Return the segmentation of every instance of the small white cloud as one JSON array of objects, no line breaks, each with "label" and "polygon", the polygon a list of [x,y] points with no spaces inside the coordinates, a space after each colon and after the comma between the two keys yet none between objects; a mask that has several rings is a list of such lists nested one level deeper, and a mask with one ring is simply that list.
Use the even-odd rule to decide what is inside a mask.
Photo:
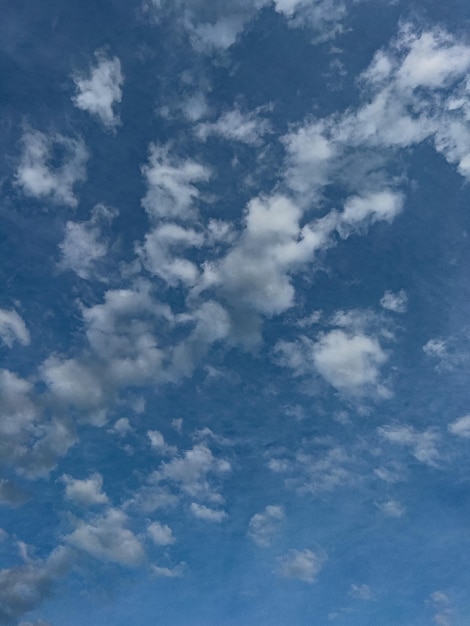
[{"label": "small white cloud", "polygon": [[441,339],[433,338],[428,341],[423,347],[425,354],[431,357],[435,357],[437,358],[444,359],[448,358],[447,345],[446,341]]},{"label": "small white cloud", "polygon": [[172,568],[165,567],[154,565],[151,566],[151,570],[154,576],[158,577],[173,578],[181,577],[183,575],[186,568],[186,563],[182,562],[176,566]]},{"label": "small white cloud", "polygon": [[128,418],[119,418],[115,423],[113,429],[118,435],[122,437],[131,432],[132,430],[132,426],[131,426]]},{"label": "small white cloud", "polygon": [[318,340],[313,346],[313,362],[317,370],[325,380],[338,390],[360,395],[368,388],[375,388],[379,393],[382,389],[380,383],[380,367],[387,361],[387,356],[381,347],[377,339],[361,333],[350,334],[340,329],[335,329],[320,336]]},{"label": "small white cloud", "polygon": [[266,547],[270,545],[273,537],[278,529],[279,524],[284,518],[284,511],[282,506],[274,505],[268,505],[263,512],[253,515],[249,523],[248,531],[248,535],[255,543],[261,547]]},{"label": "small white cloud", "polygon": [[395,500],[390,500],[382,502],[376,504],[377,508],[383,513],[387,516],[392,517],[398,518],[403,516],[406,510],[404,506],[399,502]]},{"label": "small white cloud", "polygon": [[230,141],[234,141],[256,146],[260,144],[264,135],[270,132],[270,125],[268,121],[259,117],[259,111],[257,111],[243,114],[238,107],[224,113],[217,121],[212,123],[208,122],[202,123],[197,126],[194,133],[205,142],[209,136],[214,135]]},{"label": "small white cloud", "polygon": [[90,220],[81,222],[67,221],[65,229],[65,236],[63,242],[59,245],[62,255],[60,266],[64,270],[69,269],[75,272],[80,278],[89,279],[95,274],[94,270],[97,262],[105,257],[108,251],[108,245],[102,231],[117,214],[116,210],[98,204],[93,210]]},{"label": "small white cloud", "polygon": [[142,201],[142,205],[151,218],[165,218],[192,219],[198,214],[194,205],[201,194],[194,183],[209,181],[211,171],[206,167],[190,159],[183,159],[171,154],[169,146],[158,146],[151,143],[150,148],[149,163],[141,168],[147,184],[147,192]]},{"label": "small white cloud", "polygon": [[[76,207],[78,202],[73,190],[74,185],[78,182],[85,180],[86,176],[85,165],[89,155],[82,141],[64,137],[58,134],[49,136],[38,131],[27,130],[22,137],[23,151],[16,175],[16,183],[21,187],[26,195],[38,198],[50,198],[56,202],[72,207]],[[52,162],[54,148],[62,153],[60,161],[56,166]]]},{"label": "small white cloud", "polygon": [[449,432],[459,437],[464,438],[470,438],[470,415],[466,415],[462,417],[449,424],[448,427]]},{"label": "small white cloud", "polygon": [[190,510],[195,517],[202,520],[211,522],[218,523],[222,522],[227,516],[226,512],[222,510],[215,510],[203,505],[193,502],[190,506]]},{"label": "small white cloud", "polygon": [[370,224],[380,221],[392,222],[397,215],[402,211],[404,203],[404,199],[403,195],[389,190],[376,192],[350,198],[346,201],[343,212],[340,217],[340,221],[338,225],[338,231],[343,237],[347,237],[350,233],[360,228],[362,229]]},{"label": "small white cloud", "polygon": [[156,522],[152,522],[147,528],[147,532],[150,537],[155,544],[161,546],[166,546],[175,543],[175,539],[172,532],[171,528],[167,525]]},{"label": "small white cloud", "polygon": [[385,291],[384,295],[380,301],[381,306],[385,309],[397,313],[405,313],[407,309],[408,299],[405,290],[401,290],[395,293],[391,291]]},{"label": "small white cloud", "polygon": [[165,454],[172,455],[176,454],[177,450],[174,446],[170,446],[166,443],[164,438],[162,434],[158,431],[151,431],[147,431],[147,435],[150,441],[152,448],[156,450],[161,454]]},{"label": "small white cloud", "polygon": [[128,566],[136,566],[143,562],[145,555],[142,545],[132,531],[125,527],[127,519],[124,513],[117,509],[109,509],[104,516],[95,518],[90,522],[79,521],[76,530],[66,537],[67,542],[76,548],[82,550],[97,559],[113,562]]},{"label": "small white cloud", "polygon": [[102,491],[103,477],[98,473],[94,473],[88,478],[83,480],[75,479],[67,475],[62,475],[62,481],[66,484],[65,495],[66,499],[71,500],[83,506],[89,506],[101,504],[106,504],[108,501],[108,496]]},{"label": "small white cloud", "polygon": [[278,559],[280,563],[277,573],[283,577],[297,579],[310,584],[315,582],[318,574],[327,560],[326,554],[317,554],[308,549],[302,551],[292,550],[286,555]]},{"label": "small white cloud", "polygon": [[25,346],[30,344],[30,335],[28,330],[24,321],[16,311],[10,310],[0,309],[0,340],[7,346],[11,348],[14,342],[17,341]]},{"label": "small white cloud", "polygon": [[368,585],[364,584],[360,585],[352,584],[349,592],[349,596],[355,599],[364,600],[374,600],[374,594],[372,590]]},{"label": "small white cloud", "polygon": [[74,104],[79,108],[99,118],[103,125],[109,129],[114,129],[120,122],[119,116],[114,112],[114,105],[122,100],[122,85],[124,81],[119,60],[116,56],[111,59],[107,58],[104,52],[99,51],[95,53],[97,65],[91,69],[89,77],[85,77],[77,74],[73,77],[78,93],[73,99]]},{"label": "small white cloud", "polygon": [[413,456],[422,463],[436,468],[440,455],[436,445],[440,438],[436,432],[430,429],[420,432],[409,426],[404,425],[402,426],[387,426],[379,428],[378,431],[382,438],[395,445],[406,447],[411,449]]}]

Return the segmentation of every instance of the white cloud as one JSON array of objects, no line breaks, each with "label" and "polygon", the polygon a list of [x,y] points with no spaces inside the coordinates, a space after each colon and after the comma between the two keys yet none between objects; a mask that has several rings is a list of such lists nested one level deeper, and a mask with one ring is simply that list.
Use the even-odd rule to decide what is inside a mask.
[{"label": "white cloud", "polygon": [[355,599],[362,600],[374,600],[374,594],[372,590],[369,585],[363,584],[361,585],[352,584],[348,595]]},{"label": "white cloud", "polygon": [[147,528],[147,533],[151,539],[156,545],[163,546],[167,546],[175,543],[175,539],[172,532],[171,528],[167,525],[156,522],[152,522]]},{"label": "white cloud", "polygon": [[71,500],[81,505],[86,507],[99,504],[106,504],[108,501],[108,496],[102,491],[103,477],[98,473],[94,473],[89,478],[82,480],[73,478],[67,475],[62,475],[62,480],[66,486],[65,493],[66,499]]},{"label": "white cloud", "polygon": [[433,467],[437,466],[440,456],[439,452],[436,445],[440,438],[438,434],[432,429],[428,429],[422,432],[416,431],[413,427],[405,425],[401,426],[386,426],[378,429],[380,436],[387,441],[395,445],[410,448],[413,455],[416,459],[422,463]]},{"label": "white cloud", "polygon": [[125,527],[127,523],[126,515],[120,510],[111,508],[102,517],[96,517],[89,522],[79,521],[75,530],[66,537],[66,541],[76,548],[82,550],[97,559],[108,561],[131,567],[137,566],[144,561],[145,555],[143,547],[132,531]]},{"label": "white cloud", "polygon": [[189,248],[200,248],[204,242],[204,236],[192,229],[184,228],[174,223],[168,223],[162,225],[146,234],[144,244],[137,246],[137,251],[145,267],[153,274],[158,276],[171,286],[175,286],[179,283],[189,286],[195,285],[199,276],[199,270],[195,263],[181,255]]},{"label": "white cloud", "polygon": [[384,294],[380,301],[381,306],[385,309],[397,313],[405,313],[407,309],[408,300],[406,292],[403,289],[395,293],[391,291],[387,290]]},{"label": "white cloud", "polygon": [[470,438],[470,415],[466,415],[462,417],[449,424],[448,427],[449,432],[459,437],[464,438]]},{"label": "white cloud", "polygon": [[121,70],[121,65],[118,57],[107,58],[103,51],[97,51],[95,54],[98,64],[92,68],[88,78],[76,73],[74,80],[77,90],[77,94],[73,99],[74,104],[79,108],[99,118],[102,124],[109,129],[114,129],[120,122],[119,116],[114,112],[114,105],[122,100],[122,86],[124,79]]},{"label": "white cloud", "polygon": [[[38,198],[49,198],[58,203],[72,207],[76,207],[78,202],[73,189],[75,184],[85,180],[86,176],[85,164],[88,158],[88,153],[82,140],[67,138],[57,134],[49,136],[38,131],[28,130],[22,136],[23,151],[16,175],[16,183],[21,187],[26,195]],[[53,154],[54,150],[60,151],[62,155],[58,164],[54,163]]]},{"label": "white cloud", "polygon": [[218,510],[212,509],[204,505],[193,502],[190,506],[191,513],[197,518],[202,520],[216,523],[220,523],[227,517],[227,513],[223,510]]},{"label": "white cloud", "polygon": [[154,565],[151,566],[151,570],[154,576],[160,577],[171,578],[175,578],[180,577],[183,575],[186,568],[186,563],[182,562],[176,566],[172,568],[165,567]]},{"label": "white cloud", "polygon": [[209,181],[211,171],[206,167],[190,159],[184,159],[170,154],[170,146],[159,146],[150,144],[149,164],[143,166],[142,170],[147,184],[147,192],[142,201],[142,205],[151,218],[167,218],[190,219],[196,217],[197,211],[194,205],[201,194],[194,183]]},{"label": "white cloud", "polygon": [[239,108],[235,108],[222,114],[216,122],[207,122],[201,123],[195,128],[195,132],[198,137],[204,141],[212,135],[218,136],[226,140],[239,142],[254,146],[260,145],[264,135],[270,132],[270,125],[268,121],[259,117],[259,110],[243,114]]},{"label": "white cloud", "polygon": [[263,512],[253,515],[249,523],[248,531],[248,535],[259,547],[265,547],[270,545],[273,537],[278,529],[279,524],[284,518],[284,511],[282,506],[276,505],[267,505]]},{"label": "white cloud", "polygon": [[381,502],[376,504],[377,508],[388,517],[393,517],[397,518],[401,517],[405,514],[406,510],[404,506],[399,502],[395,500],[386,500],[388,501]]},{"label": "white cloud", "polygon": [[42,415],[35,398],[33,385],[15,374],[7,370],[0,370],[0,456],[3,463],[14,466],[16,472],[33,478],[47,475],[57,462],[77,440],[73,424],[70,419],[53,417],[47,419]]},{"label": "white cloud", "polygon": [[38,607],[46,596],[50,593],[55,581],[65,575],[71,564],[72,557],[71,550],[59,545],[50,555],[48,559],[31,561],[21,565],[7,569],[0,570],[0,623],[7,624],[17,623],[24,614]]},{"label": "white cloud", "polygon": [[321,336],[313,348],[313,361],[318,372],[336,389],[354,394],[362,393],[364,388],[371,387],[383,392],[379,382],[380,366],[386,362],[387,356],[376,339],[362,334],[350,335],[339,329],[335,329]]},{"label": "white cloud", "polygon": [[152,448],[162,454],[172,455],[176,454],[177,450],[174,446],[170,446],[166,443],[164,438],[162,434],[158,431],[151,431],[147,431],[147,435],[150,441]]},{"label": "white cloud", "polygon": [[30,335],[28,330],[24,321],[16,311],[12,310],[0,309],[0,340],[7,346],[11,348],[14,342],[17,341],[26,347],[30,342]]},{"label": "white cloud", "polygon": [[344,210],[341,216],[338,230],[342,236],[346,236],[358,228],[362,228],[378,221],[383,221],[392,222],[397,215],[402,211],[404,200],[403,195],[386,189],[385,191],[375,192],[349,198],[345,203]]},{"label": "white cloud", "polygon": [[302,551],[292,550],[287,554],[279,559],[280,565],[277,573],[283,577],[297,579],[310,584],[314,583],[327,558],[326,554],[317,554],[308,549]]},{"label": "white cloud", "polygon": [[65,236],[63,242],[59,244],[62,254],[60,265],[61,269],[69,269],[75,272],[80,278],[87,279],[94,277],[96,263],[105,257],[108,251],[108,246],[101,230],[117,215],[116,211],[102,205],[97,205],[93,210],[90,220],[81,222],[67,221],[65,229]]},{"label": "white cloud", "polygon": [[113,429],[118,435],[122,437],[131,432],[132,432],[132,427],[130,423],[128,418],[119,418],[115,423]]},{"label": "white cloud", "polygon": [[178,485],[184,493],[192,497],[204,498],[214,501],[220,501],[220,496],[217,491],[209,482],[209,476],[222,476],[230,471],[231,467],[227,460],[215,458],[210,449],[205,444],[197,444],[192,449],[188,450],[181,456],[175,458],[168,462],[163,462],[158,470],[152,476],[153,483],[159,483],[163,481],[169,481]]},{"label": "white cloud", "polygon": [[368,317],[353,311],[345,312],[341,311],[330,320],[332,324],[341,327],[319,333],[315,341],[303,335],[295,342],[279,341],[275,348],[279,364],[291,369],[295,376],[313,375],[316,371],[331,385],[339,391],[352,395],[361,395],[365,393],[376,393],[384,397],[388,397],[389,391],[381,384],[380,369],[388,359],[376,336],[366,334],[364,328],[368,323]]}]

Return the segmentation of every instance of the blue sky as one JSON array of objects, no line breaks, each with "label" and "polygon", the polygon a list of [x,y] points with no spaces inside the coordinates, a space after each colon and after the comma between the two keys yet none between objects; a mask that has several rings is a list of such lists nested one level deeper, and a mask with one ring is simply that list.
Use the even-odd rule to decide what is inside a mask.
[{"label": "blue sky", "polygon": [[27,626],[180,625],[465,626],[470,620],[468,553],[470,547],[469,462],[470,427],[469,216],[470,146],[470,11],[464,1],[415,3],[381,0],[140,0],[46,1],[3,4],[0,28],[1,126],[4,159],[0,163],[1,274],[0,325],[0,624]]}]

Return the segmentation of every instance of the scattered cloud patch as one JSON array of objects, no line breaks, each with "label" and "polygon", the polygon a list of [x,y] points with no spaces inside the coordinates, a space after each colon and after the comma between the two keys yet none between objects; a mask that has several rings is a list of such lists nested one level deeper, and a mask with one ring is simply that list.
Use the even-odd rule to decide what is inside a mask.
[{"label": "scattered cloud patch", "polygon": [[248,535],[259,547],[266,547],[270,545],[274,536],[278,530],[280,522],[285,518],[283,507],[278,505],[267,505],[263,512],[253,515],[249,523],[248,531]]},{"label": "scattered cloud patch", "polygon": [[108,496],[102,491],[103,477],[98,473],[94,473],[89,478],[81,480],[73,478],[67,475],[62,476],[62,480],[65,485],[65,498],[86,507],[95,505],[106,504],[108,501]]},{"label": "scattered cloud patch", "polygon": [[311,584],[315,582],[318,575],[327,560],[326,554],[317,554],[308,549],[302,551],[292,550],[287,554],[279,559],[280,566],[277,572],[281,577],[296,579]]},{"label": "scattered cloud patch", "polygon": [[106,128],[112,130],[121,123],[119,117],[115,111],[115,105],[121,102],[122,96],[122,87],[124,80],[121,70],[120,60],[116,57],[108,58],[103,51],[97,51],[95,55],[97,63],[90,71],[88,77],[78,74],[73,75],[77,93],[73,98],[74,104],[79,108],[97,117]]},{"label": "scattered cloud patch", "polygon": [[385,309],[397,313],[405,313],[407,309],[408,300],[406,292],[403,289],[395,293],[391,291],[387,290],[384,294],[380,301],[380,305]]},{"label": "scattered cloud patch", "polygon": [[30,334],[24,321],[16,311],[12,310],[0,309],[0,339],[7,347],[11,348],[16,341],[25,346],[29,345],[30,341]]},{"label": "scattered cloud patch", "polygon": [[75,208],[78,202],[74,192],[74,186],[79,182],[83,182],[86,178],[86,165],[89,155],[82,140],[69,138],[58,134],[47,135],[39,131],[28,130],[23,134],[22,141],[23,151],[16,174],[16,182],[26,195],[39,199],[50,199],[56,203]]}]

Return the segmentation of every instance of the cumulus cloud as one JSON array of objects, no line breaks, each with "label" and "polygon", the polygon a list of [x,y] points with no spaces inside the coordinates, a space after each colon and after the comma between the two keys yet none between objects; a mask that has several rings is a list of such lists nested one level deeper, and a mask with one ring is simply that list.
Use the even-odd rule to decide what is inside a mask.
[{"label": "cumulus cloud", "polygon": [[167,546],[175,543],[175,539],[172,532],[171,528],[167,525],[156,522],[152,522],[147,528],[147,532],[154,544],[161,546]]},{"label": "cumulus cloud", "polygon": [[195,130],[196,135],[204,141],[211,136],[216,136],[229,141],[234,141],[244,143],[248,145],[256,146],[262,143],[263,136],[270,132],[270,125],[268,121],[260,117],[258,110],[253,112],[246,113],[242,113],[239,108],[235,108],[224,113],[214,122],[206,122],[198,124]]},{"label": "cumulus cloud", "polygon": [[363,325],[367,320],[361,315],[356,315],[352,312],[346,313],[342,312],[332,318],[332,324],[340,327],[328,331],[319,333],[315,341],[302,334],[297,341],[289,342],[282,340],[277,343],[275,348],[279,364],[291,369],[296,377],[318,373],[328,383],[341,392],[352,395],[360,395],[371,391],[385,397],[390,394],[381,381],[381,369],[388,357],[376,336],[366,334]]},{"label": "cumulus cloud", "polygon": [[176,566],[172,568],[154,565],[151,566],[151,570],[154,576],[158,577],[171,578],[177,578],[183,576],[186,568],[186,563],[182,562]]},{"label": "cumulus cloud", "polygon": [[95,53],[97,64],[90,71],[88,77],[77,74],[73,77],[77,91],[73,99],[74,104],[79,108],[97,117],[106,128],[113,129],[121,122],[114,108],[116,103],[120,103],[122,98],[122,87],[124,80],[121,70],[121,65],[118,57],[108,58],[102,50]]},{"label": "cumulus cloud", "polygon": [[88,153],[83,142],[79,139],[68,138],[58,134],[47,135],[39,131],[27,130],[23,135],[22,139],[23,151],[16,174],[16,182],[22,189],[25,194],[37,198],[48,198],[59,204],[64,204],[73,208],[77,206],[78,202],[74,192],[75,184],[85,180],[86,176],[85,166],[88,158]]},{"label": "cumulus cloud", "polygon": [[407,309],[408,300],[406,292],[403,289],[395,293],[391,291],[387,290],[384,294],[380,301],[381,306],[385,309],[397,313],[405,313]]},{"label": "cumulus cloud", "polygon": [[174,446],[169,446],[166,442],[162,434],[158,431],[147,431],[147,435],[150,441],[152,448],[162,454],[172,455],[176,454],[177,450]]},{"label": "cumulus cloud", "polygon": [[62,480],[66,486],[65,491],[65,498],[86,507],[101,504],[106,504],[108,501],[108,496],[102,491],[103,477],[98,473],[94,473],[89,478],[81,480],[73,478],[67,475],[62,475]]},{"label": "cumulus cloud", "polygon": [[95,517],[88,522],[82,520],[78,521],[76,529],[66,537],[66,541],[74,547],[87,553],[94,558],[101,560],[108,561],[131,567],[137,566],[145,560],[145,553],[143,547],[138,539],[130,529],[126,528],[128,519],[123,512],[117,509],[110,508],[103,516]]},{"label": "cumulus cloud", "polygon": [[249,523],[248,531],[248,535],[259,547],[266,547],[270,545],[273,537],[278,529],[279,524],[284,518],[284,511],[282,506],[276,505],[267,505],[263,512],[253,515]]},{"label": "cumulus cloud", "polygon": [[25,323],[19,314],[13,310],[0,309],[0,339],[7,347],[11,348],[16,340],[17,341],[26,347],[30,342],[30,335]]},{"label": "cumulus cloud", "polygon": [[464,438],[470,438],[470,415],[466,415],[462,417],[449,424],[448,427],[449,432],[459,437]]},{"label": "cumulus cloud", "polygon": [[59,458],[65,455],[70,447],[76,443],[77,439],[73,425],[69,419],[53,417],[46,420],[37,405],[32,383],[21,378],[14,373],[7,370],[0,370],[0,457],[3,463],[14,467],[15,471],[31,478],[44,477],[54,468]]},{"label": "cumulus cloud", "polygon": [[326,554],[318,554],[308,549],[302,551],[292,550],[278,560],[280,564],[277,573],[283,577],[296,579],[311,584],[316,581],[317,576],[327,560]]},{"label": "cumulus cloud", "polygon": [[191,513],[197,518],[205,521],[219,523],[223,521],[227,517],[227,513],[223,510],[216,510],[200,504],[193,502],[190,506]]},{"label": "cumulus cloud", "polygon": [[93,210],[90,220],[79,222],[67,221],[64,240],[59,245],[62,255],[60,266],[64,270],[68,269],[74,271],[81,279],[87,279],[98,276],[95,270],[97,263],[107,255],[108,246],[102,231],[117,214],[116,211],[103,205],[97,205]]},{"label": "cumulus cloud", "polygon": [[151,218],[176,218],[185,220],[194,218],[197,214],[195,204],[200,196],[200,192],[194,184],[208,181],[210,177],[210,171],[207,167],[189,159],[180,158],[172,154],[169,146],[150,144],[149,163],[141,168],[147,184],[147,192],[142,201],[142,205]]},{"label": "cumulus cloud", "polygon": [[428,429],[424,431],[420,432],[409,425],[384,426],[378,429],[379,435],[385,440],[395,445],[409,448],[414,457],[420,462],[429,466],[436,467],[440,458],[440,454],[437,448],[437,444],[440,438],[438,434],[432,429]]},{"label": "cumulus cloud", "polygon": [[26,613],[38,607],[51,592],[55,581],[65,575],[71,565],[72,553],[68,548],[61,546],[53,551],[48,559],[29,561],[21,565],[7,569],[0,570],[0,624],[15,624]]}]

